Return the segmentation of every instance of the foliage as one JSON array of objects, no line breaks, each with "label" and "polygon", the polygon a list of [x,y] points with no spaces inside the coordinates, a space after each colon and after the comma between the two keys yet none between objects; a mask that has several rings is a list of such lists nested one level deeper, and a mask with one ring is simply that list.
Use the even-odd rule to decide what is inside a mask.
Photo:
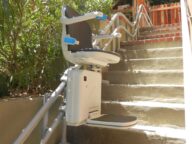
[{"label": "foliage", "polygon": [[1,9],[0,32],[0,57],[1,73],[3,72],[7,74],[10,78],[9,84],[10,88],[15,88],[33,90],[37,87],[43,89],[42,85],[43,86],[47,85],[48,88],[50,86],[46,82],[46,78],[49,77],[48,70],[49,72],[49,66],[55,59],[61,55],[60,39],[60,35],[61,27],[59,20],[60,16],[60,11],[59,7],[63,4],[57,0],[47,3],[35,0],[36,1],[19,1],[15,0],[9,1],[5,0],[0,2]]},{"label": "foliage", "polygon": [[113,0],[83,0],[83,3],[82,0],[63,0],[65,4],[67,4],[77,10],[78,12],[83,13],[94,11],[102,11],[104,13],[109,15],[111,11],[113,3]]},{"label": "foliage", "polygon": [[81,13],[83,13],[95,10],[100,10],[105,13],[109,13],[112,6],[112,0],[84,0],[83,4],[81,0],[14,0],[1,0],[0,3],[0,75],[6,75],[6,85],[11,89],[17,89],[32,92],[34,91],[39,93],[51,88],[53,82],[59,81],[59,74],[64,70],[66,63],[62,58],[61,47],[60,43],[61,35],[60,13],[61,7],[64,4],[71,6]]}]

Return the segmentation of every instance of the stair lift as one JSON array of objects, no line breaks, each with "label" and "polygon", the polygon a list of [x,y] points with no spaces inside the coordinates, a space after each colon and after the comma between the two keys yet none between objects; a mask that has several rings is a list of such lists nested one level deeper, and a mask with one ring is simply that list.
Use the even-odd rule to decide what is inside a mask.
[{"label": "stair lift", "polygon": [[100,12],[94,12],[88,13],[84,15],[80,15],[70,7],[64,6],[62,9],[62,15],[61,19],[62,27],[62,48],[63,54],[66,60],[76,65],[67,69],[67,74],[66,99],[66,119],[67,125],[72,126],[79,126],[83,124],[88,124],[106,127],[127,127],[136,123],[138,119],[134,116],[125,116],[113,115],[101,114],[101,85],[102,81],[101,68],[106,66],[110,64],[118,63],[120,61],[120,57],[117,53],[109,51],[105,51],[99,48],[93,48],[92,43],[92,32],[90,27],[86,21],[94,18],[103,20],[107,17]]}]

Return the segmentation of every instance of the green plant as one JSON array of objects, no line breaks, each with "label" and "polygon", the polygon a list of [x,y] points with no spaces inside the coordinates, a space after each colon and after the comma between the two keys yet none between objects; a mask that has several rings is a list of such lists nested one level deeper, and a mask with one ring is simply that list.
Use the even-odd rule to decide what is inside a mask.
[{"label": "green plant", "polygon": [[39,0],[33,1],[20,1],[14,0],[10,1],[4,0],[0,2],[1,11],[0,28],[0,59],[1,71],[7,74],[10,78],[10,82],[9,84],[10,88],[29,89],[27,90],[33,89],[36,87],[42,87],[43,83],[46,87],[46,77],[49,77],[46,71],[49,71],[48,67],[58,57],[61,57],[61,48],[60,43],[61,29],[60,20],[59,22],[60,14],[60,8],[62,4],[59,0],[55,0],[48,3],[43,2]]},{"label": "green plant", "polygon": [[83,13],[94,11],[100,11],[106,14],[109,14],[109,16],[112,8],[112,6],[114,2],[113,0],[84,0],[82,3],[82,0],[63,0],[64,4],[66,4],[72,7],[78,11],[78,12]]}]

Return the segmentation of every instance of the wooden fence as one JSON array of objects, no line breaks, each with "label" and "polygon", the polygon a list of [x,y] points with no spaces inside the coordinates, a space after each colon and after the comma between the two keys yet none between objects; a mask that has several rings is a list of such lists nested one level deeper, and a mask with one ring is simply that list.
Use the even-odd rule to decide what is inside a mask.
[{"label": "wooden fence", "polygon": [[150,13],[152,21],[153,24],[156,25],[173,24],[179,23],[181,22],[181,18],[180,3],[171,3],[169,4],[165,4],[153,6],[150,9]]}]

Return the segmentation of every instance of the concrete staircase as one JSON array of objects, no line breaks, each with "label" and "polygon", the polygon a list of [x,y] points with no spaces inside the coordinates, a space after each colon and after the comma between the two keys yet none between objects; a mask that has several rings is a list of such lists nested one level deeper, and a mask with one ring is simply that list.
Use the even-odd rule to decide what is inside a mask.
[{"label": "concrete staircase", "polygon": [[123,129],[113,128],[113,129],[90,126],[91,125],[82,126],[78,128],[70,128],[68,138],[72,144],[185,144],[184,135],[184,109],[183,86],[183,64],[182,53],[181,30],[181,26],[178,24],[174,25],[157,26],[152,28],[144,28],[140,29],[140,35],[137,40],[122,43],[119,52],[123,58],[118,64],[112,65],[109,67],[108,71],[103,73],[103,77],[104,81],[102,91],[102,113],[124,115],[134,115],[138,117],[138,124],[135,125],[129,128]]}]

